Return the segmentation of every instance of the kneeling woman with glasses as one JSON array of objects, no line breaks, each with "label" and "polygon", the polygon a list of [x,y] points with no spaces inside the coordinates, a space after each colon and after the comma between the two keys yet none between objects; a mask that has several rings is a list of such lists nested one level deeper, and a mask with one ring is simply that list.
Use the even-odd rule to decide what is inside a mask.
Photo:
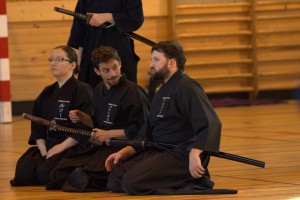
[{"label": "kneeling woman with glasses", "polygon": [[[82,123],[73,124],[69,118],[69,111],[77,109],[87,113],[91,113],[92,88],[87,84],[76,79],[73,74],[78,73],[77,54],[73,48],[66,46],[58,46],[52,50],[52,55],[48,58],[50,71],[57,81],[49,86],[45,87],[35,101],[33,108],[32,115],[49,120],[54,120],[60,125],[80,129],[88,129]],[[50,131],[47,127],[31,122],[31,131],[28,144],[32,145],[19,159],[16,166],[16,170],[14,179],[10,181],[12,186],[45,185],[48,181],[48,177],[52,169],[58,164],[61,159],[70,157],[82,152],[87,148],[88,138],[84,136],[75,135],[59,132]]]}]

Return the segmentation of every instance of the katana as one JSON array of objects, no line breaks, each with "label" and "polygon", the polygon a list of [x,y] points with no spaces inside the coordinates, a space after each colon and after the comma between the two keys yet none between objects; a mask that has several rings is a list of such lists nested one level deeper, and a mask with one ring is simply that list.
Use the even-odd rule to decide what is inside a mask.
[{"label": "katana", "polygon": [[57,132],[61,132],[75,134],[86,136],[91,138],[92,140],[94,137],[94,132],[83,130],[72,128],[62,126],[58,124],[57,124],[55,120],[51,120],[51,121],[38,117],[25,113],[23,113],[22,116],[25,119],[27,119],[35,123],[40,124],[47,127],[51,131]]},{"label": "katana", "polygon": [[[38,117],[26,113],[22,113],[22,118],[30,120],[35,123],[40,124],[49,128],[49,130],[56,132],[62,132],[87,136],[91,138],[90,142],[97,145],[103,145],[103,143],[98,142],[94,140],[94,132],[66,127],[57,124],[55,120],[51,120],[51,121]],[[120,148],[128,146],[145,149],[154,148],[160,148],[158,149],[165,148],[172,149],[178,147],[178,145],[164,143],[160,143],[149,141],[142,141],[124,140],[120,140],[110,139],[105,142],[106,146],[116,147],[120,147]],[[203,151],[203,154],[215,157],[222,158],[247,164],[263,168],[265,167],[265,162],[245,157],[228,153],[222,152],[215,152]]]},{"label": "katana", "polygon": [[[84,14],[72,11],[57,7],[54,7],[54,11],[69,15],[86,21],[87,24],[90,20],[92,16],[92,14]],[[129,33],[124,32],[123,34],[124,34],[132,38],[142,42],[150,46],[152,46],[156,44],[156,43],[142,36],[132,32],[127,32]],[[109,28],[115,25],[107,22],[101,25],[100,26],[100,27],[105,28]]]}]

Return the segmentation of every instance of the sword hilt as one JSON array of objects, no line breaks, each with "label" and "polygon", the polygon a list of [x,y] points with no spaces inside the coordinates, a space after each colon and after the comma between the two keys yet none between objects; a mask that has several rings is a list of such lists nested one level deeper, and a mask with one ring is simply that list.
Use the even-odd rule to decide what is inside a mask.
[{"label": "sword hilt", "polygon": [[40,124],[46,126],[50,131],[59,132],[63,132],[68,133],[81,135],[86,136],[90,136],[88,137],[93,138],[94,134],[94,132],[92,132],[84,130],[76,129],[62,126],[56,123],[56,122],[54,119],[50,121],[48,120],[25,113],[24,114],[23,112],[22,117],[38,124]]},{"label": "sword hilt", "polygon": [[85,20],[88,20],[88,18],[90,19],[91,17],[87,17],[89,16],[81,13],[78,13],[65,9],[57,7],[54,7],[54,11],[58,12],[72,16]]},{"label": "sword hilt", "polygon": [[27,119],[34,122],[45,126],[50,127],[51,122],[47,120],[37,117],[34,116],[26,113],[23,113],[22,116],[24,119]]},{"label": "sword hilt", "polygon": [[[87,25],[88,24],[93,15],[91,14],[84,14],[80,13],[65,9],[58,7],[54,7],[54,11],[69,15],[86,21]],[[109,28],[115,25],[108,22],[106,22],[99,26],[101,27],[104,28]]]}]

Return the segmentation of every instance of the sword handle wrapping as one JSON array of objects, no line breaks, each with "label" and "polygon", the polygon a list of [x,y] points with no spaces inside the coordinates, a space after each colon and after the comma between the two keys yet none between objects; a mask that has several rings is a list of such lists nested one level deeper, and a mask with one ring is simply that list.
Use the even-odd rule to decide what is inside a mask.
[{"label": "sword handle wrapping", "polygon": [[62,126],[58,124],[57,124],[55,120],[51,120],[51,121],[43,119],[43,118],[38,117],[25,113],[23,113],[22,116],[25,119],[27,119],[38,124],[44,125],[44,126],[48,127],[50,131],[59,132],[61,132],[75,134],[91,137],[92,138],[94,134],[94,133],[89,131],[72,128]]},{"label": "sword handle wrapping", "polygon": [[[65,9],[58,7],[54,7],[54,11],[69,15],[86,21],[87,25],[91,19],[93,15],[91,14],[84,14],[80,13]],[[105,28],[109,28],[115,25],[107,22],[103,23],[105,24],[100,25],[100,27]]]},{"label": "sword handle wrapping", "polygon": [[34,122],[45,126],[50,127],[51,123],[50,121],[37,117],[34,116],[26,113],[23,113],[22,116],[22,118],[27,119]]}]

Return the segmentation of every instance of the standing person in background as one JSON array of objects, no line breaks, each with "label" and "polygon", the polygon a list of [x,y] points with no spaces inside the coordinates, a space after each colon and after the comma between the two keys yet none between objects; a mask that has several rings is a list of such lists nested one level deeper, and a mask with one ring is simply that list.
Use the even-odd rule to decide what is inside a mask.
[{"label": "standing person in background", "polygon": [[300,110],[300,85],[297,89],[296,87],[295,94],[296,95],[294,95],[297,101],[298,101],[298,106]]},{"label": "standing person in background", "polygon": [[148,149],[144,150],[138,149],[128,146],[117,152],[109,156],[106,161],[106,169],[111,172],[108,181],[108,189],[114,192],[125,192],[131,195],[188,194],[204,193],[213,188],[214,182],[210,180],[210,175],[208,171],[208,166],[210,157],[201,153],[205,151],[218,152],[220,143],[221,133],[221,123],[216,113],[210,103],[202,87],[194,80],[183,73],[185,62],[186,60],[181,45],[174,41],[162,41],[152,47],[151,66],[152,76],[159,80],[163,80],[163,84],[155,95],[151,105],[149,115],[144,132],[140,131],[139,137],[134,139],[143,141],[144,138],[154,142],[171,144],[177,147],[170,149]]},{"label": "standing person in background", "polygon": [[[60,125],[82,129],[87,128],[84,124],[80,123],[74,125],[69,118],[69,111],[76,109],[89,113],[91,112],[92,88],[87,84],[74,78],[74,74],[78,72],[77,57],[75,50],[67,46],[59,46],[53,49],[52,54],[49,58],[50,71],[57,81],[51,85],[47,86],[37,98],[35,101],[32,115],[43,118],[47,120],[54,120]],[[88,137],[51,131],[47,127],[31,122],[31,134],[28,143],[33,146],[28,149],[20,158],[17,163],[15,175],[14,179],[10,182],[12,186],[45,185],[48,181],[50,172],[57,164],[61,159],[79,153],[87,148]]]},{"label": "standing person in background", "polygon": [[[81,122],[92,128],[94,133],[94,138],[100,143],[112,138],[125,138],[129,140],[133,139],[136,135],[138,131],[145,122],[148,112],[149,104],[146,96],[138,85],[126,79],[126,76],[121,73],[121,61],[116,50],[108,46],[102,46],[95,49],[92,54],[92,61],[96,74],[104,80],[95,87],[92,104],[92,114],[90,115],[78,110],[74,110],[70,111],[69,115],[72,122],[77,123]],[[107,181],[109,173],[106,171],[105,164],[106,157],[120,149],[115,148],[111,148],[104,145],[100,146],[95,145],[93,148],[89,149],[81,154],[61,161],[57,167],[51,173],[49,182],[45,189],[52,190],[62,189],[63,191],[74,192],[101,191],[107,190]]]},{"label": "standing person in background", "polygon": [[[88,83],[94,88],[99,82],[102,79],[94,73],[94,70],[90,60],[92,52],[96,47],[103,46],[110,46],[116,49],[122,61],[122,72],[126,75],[127,79],[133,82],[137,82],[137,65],[139,58],[134,51],[134,43],[132,39],[121,33],[135,31],[140,28],[144,21],[142,2],[141,0],[78,0],[75,10],[77,13],[89,14],[93,15],[87,24],[84,20],[74,18],[68,43],[68,45],[77,49],[78,49],[80,68],[81,68],[78,79]],[[100,27],[105,23],[110,23],[113,25],[108,28]]]}]

